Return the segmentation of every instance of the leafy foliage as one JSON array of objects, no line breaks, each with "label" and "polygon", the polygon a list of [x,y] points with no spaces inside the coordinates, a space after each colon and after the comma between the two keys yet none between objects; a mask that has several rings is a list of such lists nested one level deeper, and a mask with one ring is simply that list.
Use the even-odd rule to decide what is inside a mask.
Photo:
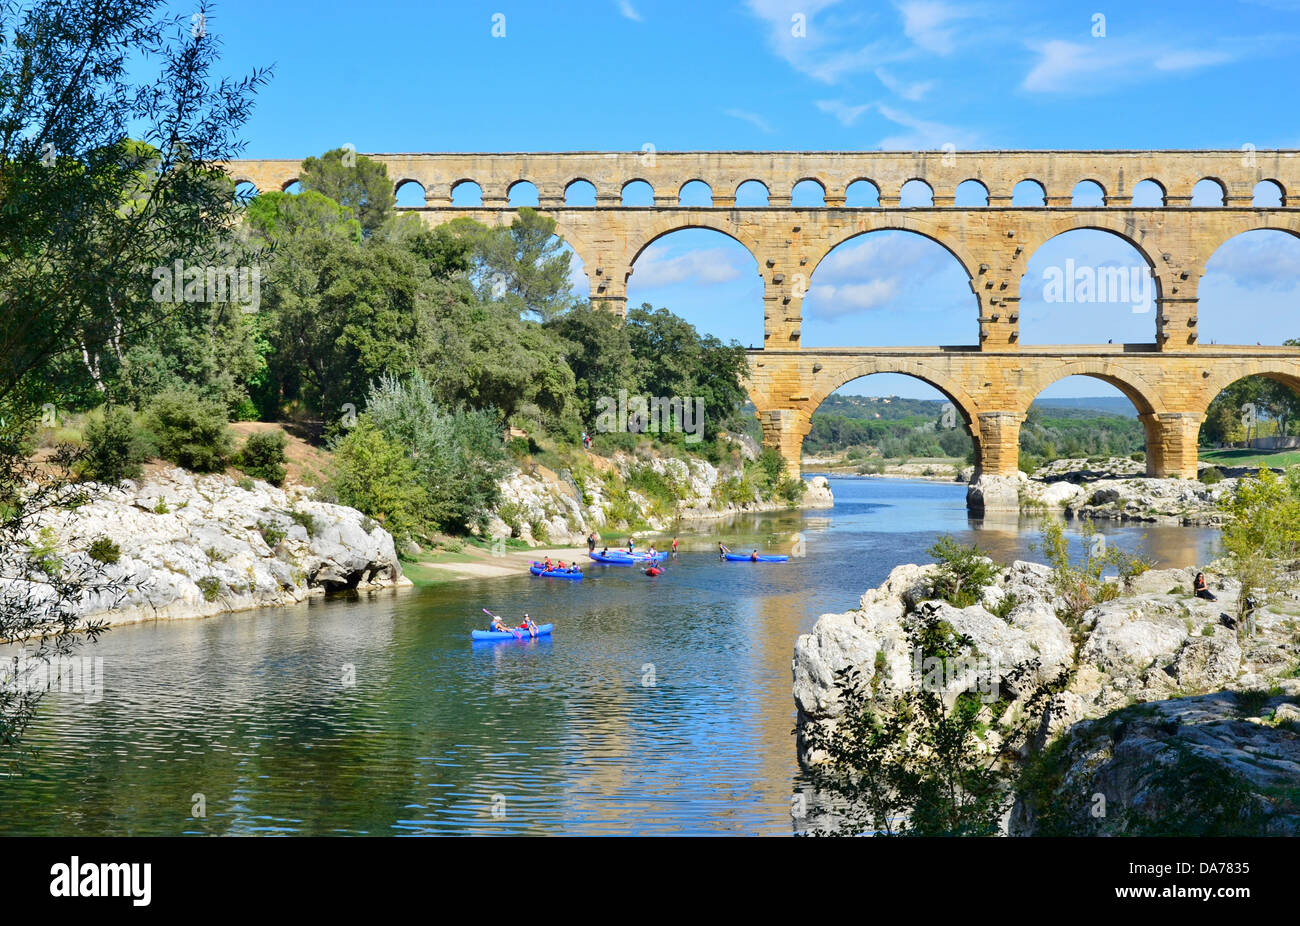
[{"label": "leafy foliage", "polygon": [[277,486],[282,485],[287,474],[286,457],[286,437],[281,430],[253,432],[249,434],[238,456],[236,463],[239,469],[251,476]]},{"label": "leafy foliage", "polygon": [[187,391],[168,391],[157,396],[146,409],[144,421],[157,440],[158,451],[163,458],[196,472],[215,472],[223,469],[233,449],[233,440],[228,427],[224,408],[219,404]]},{"label": "leafy foliage", "polygon": [[939,562],[940,566],[933,583],[933,594],[959,608],[969,607],[980,600],[982,590],[992,583],[998,572],[998,566],[981,553],[977,546],[960,544],[950,535],[944,534],[926,551]]},{"label": "leafy foliage", "polygon": [[1300,469],[1292,468],[1283,479],[1267,468],[1261,468],[1255,476],[1242,476],[1231,493],[1220,499],[1220,506],[1228,518],[1221,530],[1220,541],[1231,574],[1240,581],[1242,586],[1238,601],[1239,616],[1245,616],[1247,598],[1259,599],[1278,591],[1287,563],[1295,558],[1300,547]]},{"label": "leafy foliage", "polygon": [[141,475],[143,462],[148,459],[153,448],[147,438],[136,425],[135,417],[129,409],[109,406],[88,419],[84,433],[86,448],[80,459],[80,472],[86,478],[106,484],[117,484],[126,479],[136,479]]}]

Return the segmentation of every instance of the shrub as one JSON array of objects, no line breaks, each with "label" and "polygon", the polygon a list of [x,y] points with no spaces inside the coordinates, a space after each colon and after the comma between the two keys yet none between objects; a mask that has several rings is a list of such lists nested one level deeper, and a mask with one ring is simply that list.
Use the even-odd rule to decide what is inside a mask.
[{"label": "shrub", "polygon": [[146,424],[156,437],[160,456],[182,467],[197,472],[212,472],[222,470],[232,450],[233,442],[227,424],[225,409],[219,402],[206,400],[188,391],[172,390],[159,394],[150,404],[145,415]]},{"label": "shrub", "polygon": [[87,554],[93,559],[103,564],[114,564],[119,561],[121,554],[120,547],[108,537],[102,536],[95,539],[87,550]]},{"label": "shrub", "polygon": [[414,467],[401,446],[387,438],[366,415],[334,445],[335,471],[329,487],[340,504],[352,507],[377,520],[398,540],[407,540],[424,531],[427,522],[424,516],[426,494]]},{"label": "shrub", "polygon": [[1204,484],[1210,485],[1219,483],[1225,478],[1221,470],[1216,467],[1209,467],[1198,473],[1198,479]]},{"label": "shrub", "polygon": [[314,536],[319,528],[315,516],[308,512],[296,509],[287,512],[290,518],[305,529],[309,537]]},{"label": "shrub", "polygon": [[285,449],[287,440],[281,430],[250,433],[236,461],[238,468],[253,478],[260,479],[276,486],[281,486],[287,473]]},{"label": "shrub", "polygon": [[85,429],[85,450],[81,465],[81,475],[99,483],[118,484],[123,480],[138,478],[142,472],[141,464],[149,458],[151,448],[148,441],[137,426],[131,410],[119,407],[106,407],[101,414],[93,416],[88,420]]},{"label": "shrub", "polygon": [[218,579],[212,576],[206,576],[199,579],[196,583],[203,595],[205,601],[212,602],[216,600],[220,591],[220,583]]},{"label": "shrub", "polygon": [[959,608],[969,607],[980,600],[982,590],[992,582],[999,570],[998,566],[982,554],[977,546],[960,544],[952,536],[944,534],[926,551],[939,562],[940,566],[933,583],[933,594]]}]

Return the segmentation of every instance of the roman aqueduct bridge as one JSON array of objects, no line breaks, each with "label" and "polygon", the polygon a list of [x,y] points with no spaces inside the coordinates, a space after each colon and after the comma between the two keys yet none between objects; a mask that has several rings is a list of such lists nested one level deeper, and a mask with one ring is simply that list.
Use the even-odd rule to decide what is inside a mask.
[{"label": "roman aqueduct bridge", "polygon": [[[625,313],[627,283],[638,255],[661,236],[684,228],[710,228],[734,238],[754,256],[763,280],[764,344],[749,351],[751,375],[748,385],[768,445],[777,449],[796,473],[813,412],[828,395],[854,378],[873,373],[903,373],[923,379],[946,395],[974,436],[980,472],[1007,476],[1017,469],[1019,427],[1031,402],[1043,388],[1069,375],[1089,375],[1114,385],[1133,402],[1145,427],[1149,475],[1194,477],[1198,429],[1218,391],[1243,376],[1261,374],[1300,388],[1300,348],[1204,345],[1198,339],[1197,290],[1208,260],[1220,245],[1241,232],[1267,228],[1300,234],[1300,151],[1231,151],[753,152],[617,152],[365,155],[386,165],[395,190],[414,182],[424,191],[423,219],[434,225],[465,215],[489,224],[511,220],[511,190],[521,183],[536,187],[538,210],[551,217],[588,272],[592,302]],[[944,246],[964,267],[978,304],[978,344],[958,346],[801,348],[802,302],[814,270],[834,247],[856,236],[883,228],[914,231]],[[1020,287],[1029,257],[1050,238],[1075,229],[1105,230],[1129,242],[1149,265],[1157,289],[1149,343],[1023,347],[1019,342]],[[225,165],[232,178],[262,192],[284,190],[298,180],[301,160],[238,160]],[[909,181],[922,181],[932,192],[932,206],[901,208],[900,191]],[[972,179],[987,191],[987,206],[955,207],[954,190]],[[736,190],[750,180],[768,190],[768,206],[735,207]],[[1132,188],[1149,179],[1163,191],[1163,206],[1133,207]],[[804,180],[821,186],[824,206],[793,207],[791,193]],[[699,180],[712,190],[712,206],[680,206],[682,187]],[[1191,207],[1193,187],[1206,179],[1218,185],[1222,205]],[[653,206],[623,206],[624,188],[639,180],[653,188]],[[862,181],[875,188],[878,206],[846,207],[847,189]],[[1027,179],[1042,188],[1042,205],[1012,206],[1012,190]],[[1073,206],[1074,189],[1085,180],[1101,187],[1103,206]],[[595,188],[595,206],[568,205],[569,188],[583,180]],[[478,185],[482,204],[453,206],[453,190],[465,183]],[[1255,205],[1256,187],[1265,181],[1274,185],[1281,205]]]}]

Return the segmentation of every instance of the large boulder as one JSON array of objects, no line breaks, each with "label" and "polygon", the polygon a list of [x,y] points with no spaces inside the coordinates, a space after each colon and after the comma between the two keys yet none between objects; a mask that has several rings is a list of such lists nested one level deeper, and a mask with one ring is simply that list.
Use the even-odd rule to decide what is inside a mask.
[{"label": "large boulder", "polygon": [[984,474],[975,479],[967,488],[967,507],[973,513],[978,515],[986,511],[1018,511],[1020,507],[1020,490],[1028,478],[1022,473],[1018,473],[1014,476],[1004,476]]}]

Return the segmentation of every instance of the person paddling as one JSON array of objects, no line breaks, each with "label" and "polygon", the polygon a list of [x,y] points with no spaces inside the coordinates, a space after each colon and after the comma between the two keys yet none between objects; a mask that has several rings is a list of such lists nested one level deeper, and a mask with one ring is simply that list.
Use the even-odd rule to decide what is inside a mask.
[{"label": "person paddling", "polygon": [[493,614],[489,629],[490,631],[506,633],[510,633],[513,631],[504,622],[504,620],[498,615]]},{"label": "person paddling", "polygon": [[759,556],[757,550],[751,551],[750,560],[752,562],[758,562]]}]

